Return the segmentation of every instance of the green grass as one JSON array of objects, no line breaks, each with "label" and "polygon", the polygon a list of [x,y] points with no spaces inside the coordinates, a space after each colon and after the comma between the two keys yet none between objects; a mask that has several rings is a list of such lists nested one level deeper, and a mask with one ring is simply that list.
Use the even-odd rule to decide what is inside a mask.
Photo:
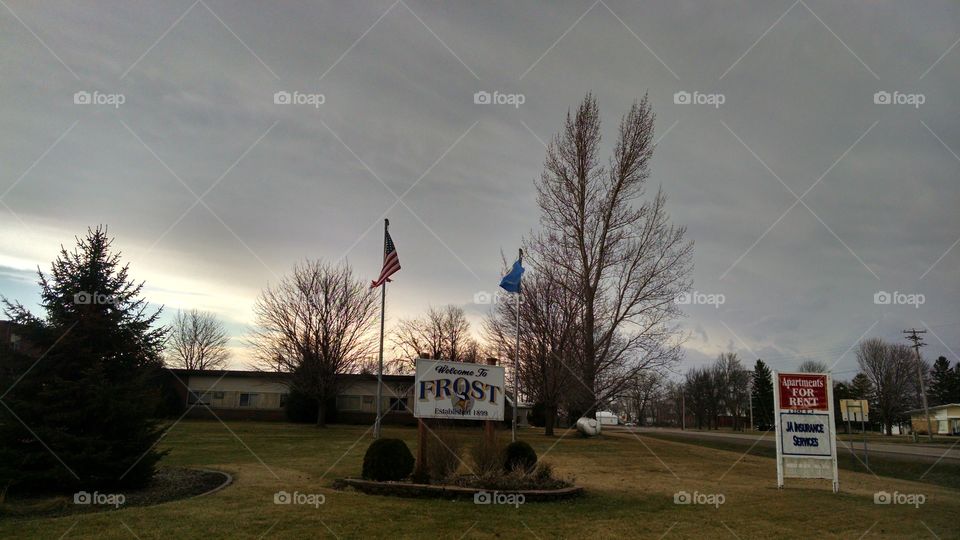
[{"label": "green grass", "polygon": [[[155,506],[51,518],[0,518],[0,538],[96,538],[381,538],[616,538],[729,538],[856,538],[869,531],[866,537],[930,537],[927,526],[941,538],[960,538],[960,491],[946,487],[845,471],[841,472],[841,494],[831,494],[828,481],[789,481],[785,490],[776,490],[774,461],[766,457],[684,443],[625,433],[609,433],[598,439],[546,437],[538,430],[522,430],[522,436],[564,476],[573,475],[577,484],[586,487],[586,496],[572,501],[520,505],[476,505],[469,501],[402,499],[331,490],[334,478],[357,475],[371,434],[366,426],[336,426],[325,429],[280,423],[231,422],[228,429],[217,422],[185,421],[174,427],[161,445],[171,451],[164,464],[223,469],[235,475],[235,484],[214,495]],[[919,507],[873,505],[873,492],[924,493],[927,502]],[[273,504],[274,492],[322,493],[326,499],[321,507]],[[680,490],[704,494],[723,493],[726,502],[720,506],[675,505],[673,495]],[[403,438],[415,452],[416,429],[387,427],[384,436]],[[480,430],[463,430],[466,436],[479,438]]]}]

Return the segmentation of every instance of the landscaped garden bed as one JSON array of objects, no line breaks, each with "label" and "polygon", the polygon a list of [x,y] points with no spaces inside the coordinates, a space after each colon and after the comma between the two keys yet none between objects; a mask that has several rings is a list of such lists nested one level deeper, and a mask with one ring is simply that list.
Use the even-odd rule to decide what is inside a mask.
[{"label": "landscaped garden bed", "polygon": [[[367,494],[419,498],[470,499],[475,499],[477,494],[486,493],[491,490],[480,487],[464,487],[452,485],[419,484],[407,482],[382,482],[353,478],[343,478],[335,481],[334,488],[340,490],[350,487]],[[568,486],[554,489],[536,489],[501,491],[499,493],[511,495],[523,495],[524,502],[540,502],[561,500],[577,497],[583,493],[583,488],[578,486]]]},{"label": "landscaped garden bed", "polygon": [[147,487],[131,490],[118,490],[114,492],[92,492],[82,491],[69,496],[62,495],[56,496],[28,495],[17,497],[8,495],[0,506],[0,516],[55,515],[106,511],[132,507],[149,506],[206,495],[224,488],[232,482],[232,476],[225,472],[206,469],[196,469],[177,467],[160,467]]}]

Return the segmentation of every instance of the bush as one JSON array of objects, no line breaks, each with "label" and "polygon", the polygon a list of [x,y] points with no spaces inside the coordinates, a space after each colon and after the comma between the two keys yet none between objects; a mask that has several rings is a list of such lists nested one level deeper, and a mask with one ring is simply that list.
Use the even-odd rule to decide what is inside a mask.
[{"label": "bush", "polygon": [[497,441],[489,442],[485,437],[481,437],[480,441],[471,450],[471,454],[474,464],[474,471],[477,475],[482,477],[494,473],[498,473],[502,471],[503,465],[503,452],[501,447]]},{"label": "bush", "polygon": [[536,465],[537,461],[537,456],[533,448],[527,443],[523,441],[518,441],[510,443],[505,449],[503,456],[503,469],[509,472],[518,469],[526,472],[531,472]]},{"label": "bush", "polygon": [[443,482],[449,479],[457,470],[461,462],[462,444],[460,439],[451,430],[439,428],[427,434],[426,457],[426,471],[431,481],[438,482]]},{"label": "bush", "polygon": [[414,458],[406,444],[401,439],[377,439],[369,446],[364,457],[362,475],[364,479],[379,481],[395,481],[403,479],[409,476],[413,470],[414,464]]}]

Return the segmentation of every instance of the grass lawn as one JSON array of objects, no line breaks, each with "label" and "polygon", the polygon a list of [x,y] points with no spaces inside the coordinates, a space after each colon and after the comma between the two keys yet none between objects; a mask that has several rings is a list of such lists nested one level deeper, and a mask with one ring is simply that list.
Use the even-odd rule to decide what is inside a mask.
[{"label": "grass lawn", "polygon": [[[52,518],[5,518],[0,521],[0,538],[155,538],[370,538],[374,537],[485,538],[613,538],[826,538],[919,537],[960,538],[960,491],[948,487],[841,470],[841,494],[831,494],[828,481],[788,481],[786,490],[775,489],[775,461],[765,457],[627,433],[608,433],[598,439],[545,437],[539,430],[522,431],[522,436],[563,475],[575,475],[576,484],[586,487],[587,495],[574,501],[520,505],[476,505],[469,501],[413,500],[330,490],[334,478],[358,475],[364,451],[371,440],[366,426],[336,426],[325,429],[280,423],[231,422],[228,429],[217,422],[183,421],[172,429],[161,445],[171,451],[164,464],[222,469],[234,474],[235,484],[214,495],[155,506]],[[319,506],[274,504],[274,492],[323,493],[326,502]],[[925,495],[926,502],[919,506],[874,504],[873,493],[880,491]],[[721,506],[674,504],[674,493],[680,490],[725,496]],[[386,427],[384,436],[404,438],[415,451],[416,429]]]}]

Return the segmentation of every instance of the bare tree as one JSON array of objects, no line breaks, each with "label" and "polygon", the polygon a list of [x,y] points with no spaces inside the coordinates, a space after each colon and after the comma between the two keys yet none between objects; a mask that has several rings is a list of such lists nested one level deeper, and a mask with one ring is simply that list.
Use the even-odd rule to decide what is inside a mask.
[{"label": "bare tree", "polygon": [[463,362],[478,362],[481,358],[481,351],[479,345],[471,336],[471,328],[462,308],[452,305],[439,308],[430,307],[425,315],[421,317],[401,320],[394,331],[393,338],[395,356],[390,366],[397,372],[413,372],[415,360],[422,354],[430,354],[432,358]]},{"label": "bare tree", "polygon": [[531,241],[532,253],[541,266],[559,277],[564,286],[582,302],[577,375],[586,389],[576,399],[575,411],[593,416],[598,406],[619,393],[633,374],[641,370],[665,365],[679,358],[680,347],[671,322],[681,314],[673,299],[689,288],[692,263],[692,243],[685,238],[685,228],[672,226],[665,208],[666,198],[660,190],[647,198],[646,187],[654,145],[654,115],[646,96],[622,118],[612,156],[606,167],[599,163],[600,117],[596,99],[589,93],[573,115],[568,113],[564,127],[548,147],[543,173],[536,183],[543,231]]},{"label": "bare tree", "polygon": [[889,344],[878,338],[871,338],[860,342],[856,351],[859,368],[872,385],[872,401],[888,436],[892,434],[892,426],[898,415],[905,410],[912,397],[913,388],[911,378],[915,368],[913,351],[907,345],[897,344]]},{"label": "bare tree", "polygon": [[192,370],[207,370],[222,369],[228,362],[230,354],[227,348],[229,337],[222,323],[213,313],[193,309],[186,312],[178,311],[171,326],[166,348],[167,364]]},{"label": "bare tree", "polygon": [[[545,413],[545,435],[553,436],[558,408],[564,405],[570,394],[569,387],[580,385],[570,366],[576,365],[576,356],[578,349],[580,304],[572,293],[548,273],[535,270],[524,279],[520,310],[521,320],[521,349],[519,359],[519,381],[526,392],[535,402],[543,404]],[[515,302],[502,302],[497,304],[485,322],[485,331],[488,342],[492,348],[503,352],[506,359],[513,359],[516,347],[516,325],[517,315]]]},{"label": "bare tree", "polygon": [[318,411],[317,426],[325,426],[326,402],[336,395],[340,374],[355,372],[374,351],[373,329],[377,314],[377,301],[365,282],[355,277],[351,268],[345,263],[337,265],[309,260],[295,266],[292,272],[277,284],[264,290],[259,297],[254,308],[256,327],[251,337],[259,368],[269,371],[279,371],[291,374],[291,389],[317,401]]},{"label": "bare tree", "polygon": [[743,430],[743,419],[749,412],[749,388],[751,383],[749,371],[743,365],[735,352],[721,353],[714,365],[713,374],[719,412],[725,412],[731,415],[733,422],[732,429]]},{"label": "bare tree", "polygon": [[819,361],[811,360],[804,360],[798,367],[798,371],[802,373],[828,373],[828,366],[824,363]]},{"label": "bare tree", "polygon": [[636,419],[638,425],[643,425],[647,412],[651,417],[656,418],[654,402],[661,398],[665,390],[664,386],[666,381],[662,373],[655,370],[645,370],[635,374],[626,388],[629,408],[632,414]]}]

